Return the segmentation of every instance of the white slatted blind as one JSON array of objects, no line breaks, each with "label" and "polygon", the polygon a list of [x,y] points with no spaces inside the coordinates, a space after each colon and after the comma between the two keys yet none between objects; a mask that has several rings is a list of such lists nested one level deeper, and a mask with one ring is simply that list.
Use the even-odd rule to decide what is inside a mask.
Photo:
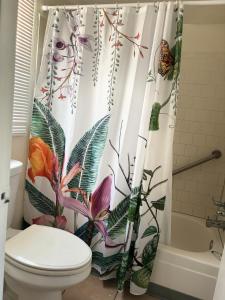
[{"label": "white slatted blind", "polygon": [[14,91],[13,118],[13,124],[12,128],[13,134],[26,134],[28,125],[30,104],[32,101],[32,81],[34,80],[34,76],[32,74],[32,58],[34,18],[34,0],[19,0],[18,3],[17,28],[16,39],[15,68]]}]

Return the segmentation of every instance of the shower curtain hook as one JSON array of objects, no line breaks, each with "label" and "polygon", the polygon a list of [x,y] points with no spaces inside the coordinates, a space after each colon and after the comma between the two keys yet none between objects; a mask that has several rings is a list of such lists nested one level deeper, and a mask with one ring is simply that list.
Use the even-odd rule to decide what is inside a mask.
[{"label": "shower curtain hook", "polygon": [[154,0],[154,4],[155,12],[157,13],[159,9],[160,3],[160,1],[166,2],[164,1],[166,0]]},{"label": "shower curtain hook", "polygon": [[77,0],[74,0],[74,6],[78,7],[77,8],[78,11],[79,9],[79,4]]},{"label": "shower curtain hook", "polygon": [[138,13],[140,9],[140,3],[141,2],[137,1],[136,8],[136,13]]},{"label": "shower curtain hook", "polygon": [[118,1],[116,1],[116,9],[117,11],[119,7],[118,6]]}]

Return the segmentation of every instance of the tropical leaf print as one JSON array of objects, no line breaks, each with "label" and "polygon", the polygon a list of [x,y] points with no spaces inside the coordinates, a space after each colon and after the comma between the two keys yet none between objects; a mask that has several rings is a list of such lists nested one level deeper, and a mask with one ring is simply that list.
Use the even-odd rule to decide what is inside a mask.
[{"label": "tropical leaf print", "polygon": [[168,80],[177,80],[178,77],[180,73],[181,56],[182,40],[180,39],[178,39],[173,47],[172,46],[171,52],[174,58],[174,63],[172,71],[169,73],[168,74]]},{"label": "tropical leaf print", "polygon": [[151,69],[148,73],[147,78],[147,82],[152,82],[156,80],[156,79],[154,74]]},{"label": "tropical leaf print", "polygon": [[40,212],[46,215],[50,215],[55,216],[56,208],[55,203],[49,199],[49,198],[42,194],[42,193],[26,180],[25,185],[25,190],[27,191],[29,200],[32,205]]},{"label": "tropical leaf print", "polygon": [[110,256],[108,256],[104,257],[103,253],[97,251],[93,251],[92,254],[92,263],[96,268],[96,266],[101,268],[101,274],[103,274],[108,271],[113,269],[117,269],[118,267],[121,263],[122,253],[117,253]]},{"label": "tropical leaf print", "polygon": [[164,210],[166,197],[164,195],[163,197],[155,201],[151,201],[152,204],[154,208],[158,209],[159,210]]},{"label": "tropical leaf print", "polygon": [[36,99],[34,100],[33,111],[31,129],[31,135],[34,136],[39,137],[51,148],[58,159],[59,164],[59,168],[61,171],[63,164],[64,159],[65,143],[65,138],[63,130],[60,125],[55,119],[52,115],[48,108],[47,108],[41,103]]},{"label": "tropical leaf print", "polygon": [[130,222],[134,222],[136,217],[137,211],[138,208],[139,210],[140,200],[140,188],[138,187],[134,188],[133,188],[131,193],[129,205],[128,214],[128,218]]},{"label": "tropical leaf print", "polygon": [[143,266],[142,268],[138,270],[133,272],[131,279],[136,285],[142,288],[148,288],[152,271],[153,266],[153,262],[155,258],[159,239],[159,235],[155,234],[151,241],[148,242],[145,246],[142,253],[142,262]]},{"label": "tropical leaf print", "polygon": [[[106,140],[107,136],[108,128],[108,123],[111,116],[107,115],[101,119],[88,131],[84,135],[79,141],[72,151],[67,167],[67,173],[71,170],[75,163],[79,162],[83,170],[73,179],[72,179],[68,185],[70,188],[77,187],[81,188],[88,193],[91,193],[95,184],[98,171],[99,162],[102,155]],[[72,197],[80,199],[77,193],[71,193]]]},{"label": "tropical leaf print", "polygon": [[176,35],[176,39],[180,37],[182,37],[183,29],[183,9],[181,9],[177,19],[177,28]]},{"label": "tropical leaf print", "polygon": [[151,225],[147,228],[146,228],[142,236],[142,238],[144,238],[156,233],[157,233],[157,229],[156,226]]},{"label": "tropical leaf print", "polygon": [[92,221],[88,221],[81,226],[75,231],[75,235],[79,237],[81,239],[87,243],[88,243],[90,239],[92,239],[98,232],[98,231],[94,225],[94,223],[92,227],[91,222]]},{"label": "tropical leaf print", "polygon": [[161,104],[157,102],[155,102],[152,107],[151,117],[150,119],[149,130],[154,131],[159,130],[159,116],[161,108]]},{"label": "tropical leaf print", "polygon": [[[149,214],[150,224],[145,230],[141,238],[144,239],[145,244],[144,248],[141,253],[135,252],[134,250],[134,265],[133,272],[131,276],[131,281],[138,286],[144,289],[148,288],[153,266],[153,264],[156,254],[160,235],[160,231],[159,224],[157,218],[157,210],[163,210],[165,205],[165,201],[166,197],[164,196],[157,200],[149,201],[149,197],[152,191],[168,181],[167,179],[159,181],[152,185],[152,179],[156,176],[157,171],[161,169],[161,165],[152,170],[143,169],[144,177],[140,189],[140,198],[142,202],[141,205],[146,205],[147,209],[141,216],[145,215],[147,213]],[[148,189],[144,189],[143,183],[145,180],[145,185]]]},{"label": "tropical leaf print", "polygon": [[152,240],[147,243],[144,248],[142,254],[142,262],[145,266],[146,265],[152,261],[155,257],[158,244],[159,236],[157,233],[152,239]]},{"label": "tropical leaf print", "polygon": [[129,196],[128,196],[122,200],[111,212],[108,218],[108,225],[107,227],[110,238],[118,238],[118,236],[124,234],[126,229],[128,215],[129,201]]},{"label": "tropical leaf print", "polygon": [[132,281],[138,286],[142,288],[148,288],[148,287],[150,280],[152,269],[152,264],[149,264],[145,266],[137,271],[134,272],[131,278],[131,282]]},{"label": "tropical leaf print", "polygon": [[121,260],[117,273],[117,287],[119,291],[123,290],[124,285],[125,281],[126,273],[128,269],[129,262],[130,260],[129,251],[125,251],[127,252],[124,252],[121,258]]},{"label": "tropical leaf print", "polygon": [[[169,179],[165,179],[157,182],[153,185],[151,183],[157,172],[157,171],[161,169],[160,165],[153,170],[148,170],[144,169],[143,172],[145,175],[145,183],[147,183],[147,188],[145,191],[143,184],[143,180],[141,184],[140,191],[141,205],[145,204],[147,206],[147,210],[142,214],[142,216],[146,214],[146,213],[150,213],[152,218],[154,219],[157,230],[158,234],[159,232],[159,226],[157,220],[157,210],[164,210],[166,196],[162,196],[160,199],[154,200],[151,201],[151,206],[148,199],[153,190],[159,187],[163,184],[165,184],[168,180]],[[156,211],[154,214],[153,208],[155,207]]]}]

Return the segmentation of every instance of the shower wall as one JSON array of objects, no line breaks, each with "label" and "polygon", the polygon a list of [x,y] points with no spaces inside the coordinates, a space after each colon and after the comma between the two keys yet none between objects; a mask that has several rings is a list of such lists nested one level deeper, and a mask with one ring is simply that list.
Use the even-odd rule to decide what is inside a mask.
[{"label": "shower wall", "polygon": [[[186,172],[174,176],[173,185],[173,210],[184,213],[204,218],[215,213],[215,208],[212,202],[212,198],[219,199],[224,181],[225,177],[225,38],[225,24],[195,25],[185,24],[184,29],[183,49],[182,60],[180,90],[177,115],[177,123],[175,131],[174,150],[174,168],[180,167],[188,163],[202,158],[210,154],[214,149],[218,149],[222,151],[223,155],[220,159],[211,161]],[[225,193],[222,198],[225,200]]]}]

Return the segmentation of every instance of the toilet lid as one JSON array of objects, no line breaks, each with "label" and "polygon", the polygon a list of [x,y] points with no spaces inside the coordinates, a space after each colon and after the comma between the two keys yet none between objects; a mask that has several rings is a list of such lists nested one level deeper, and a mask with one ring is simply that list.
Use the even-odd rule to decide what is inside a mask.
[{"label": "toilet lid", "polygon": [[50,227],[38,225],[32,225],[7,241],[4,254],[17,262],[30,267],[47,270],[71,270],[80,268],[89,263],[92,256],[91,249],[80,239],[71,233],[58,229]]}]

